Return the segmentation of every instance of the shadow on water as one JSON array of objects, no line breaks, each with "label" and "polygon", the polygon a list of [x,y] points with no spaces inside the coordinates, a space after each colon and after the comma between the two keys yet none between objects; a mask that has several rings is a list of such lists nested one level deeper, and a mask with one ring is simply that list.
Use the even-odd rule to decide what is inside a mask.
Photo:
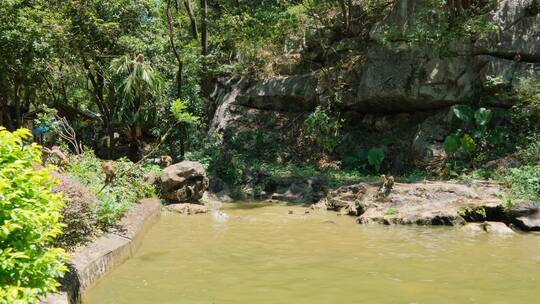
[{"label": "shadow on water", "polygon": [[226,209],[230,209],[247,210],[261,208],[270,206],[275,205],[275,203],[263,201],[264,202],[248,201],[242,201],[238,202],[233,202],[228,204],[229,207]]},{"label": "shadow on water", "polygon": [[284,206],[301,207],[310,207],[312,203],[297,203],[285,201],[235,201],[226,204],[228,205],[227,209],[240,210],[248,210],[267,207],[272,206],[280,205]]},{"label": "shadow on water", "polygon": [[136,258],[143,261],[148,262],[154,261],[160,259],[160,258],[168,253],[167,251],[153,251],[144,254]]}]

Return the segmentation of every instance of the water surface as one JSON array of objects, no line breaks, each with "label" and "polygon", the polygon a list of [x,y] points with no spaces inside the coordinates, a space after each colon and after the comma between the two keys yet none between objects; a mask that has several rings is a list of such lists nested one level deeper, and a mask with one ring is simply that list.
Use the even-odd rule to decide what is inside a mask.
[{"label": "water surface", "polygon": [[540,279],[540,236],[531,234],[509,236],[473,235],[455,228],[369,225],[357,225],[352,217],[342,217],[330,212],[312,212],[304,215],[305,208],[282,205],[248,204],[244,203],[225,206],[222,210],[230,217],[226,220],[212,215],[186,216],[166,213],[146,235],[142,245],[134,257],[108,274],[85,294],[85,304],[208,303],[224,304],[229,303],[292,303],[296,304],[353,303],[537,303]]}]

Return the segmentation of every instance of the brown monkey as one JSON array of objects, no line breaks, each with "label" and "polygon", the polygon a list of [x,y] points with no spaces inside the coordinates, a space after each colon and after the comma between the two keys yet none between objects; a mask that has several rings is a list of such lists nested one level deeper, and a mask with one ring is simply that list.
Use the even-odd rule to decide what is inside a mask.
[{"label": "brown monkey", "polygon": [[165,167],[167,167],[171,165],[173,161],[171,156],[167,155],[163,155],[162,157],[161,155],[161,164]]},{"label": "brown monkey", "polygon": [[54,157],[58,160],[56,160],[56,164],[60,169],[69,163],[69,158],[60,149],[60,147],[55,145],[49,149],[45,147],[42,148],[42,152],[44,157],[44,162],[49,161],[51,161],[51,158]]},{"label": "brown monkey", "polygon": [[57,157],[59,161],[58,164],[59,167],[62,167],[68,164],[69,162],[69,160],[67,156],[61,151],[59,146],[53,146],[51,149],[51,153]]},{"label": "brown monkey", "polygon": [[395,181],[393,176],[388,176],[385,184],[384,187],[387,192],[390,192],[393,188]]},{"label": "brown monkey", "polygon": [[144,54],[140,53],[139,53],[136,58],[136,61],[140,63],[143,63],[145,59],[144,56]]},{"label": "brown monkey", "polygon": [[386,197],[389,195],[393,188],[395,181],[394,182],[394,177],[392,176],[381,175],[381,184],[377,192],[377,198],[381,198]]},{"label": "brown monkey", "polygon": [[106,176],[105,183],[106,184],[110,184],[115,179],[116,175],[116,174],[113,161],[102,161],[101,164],[102,169]]}]

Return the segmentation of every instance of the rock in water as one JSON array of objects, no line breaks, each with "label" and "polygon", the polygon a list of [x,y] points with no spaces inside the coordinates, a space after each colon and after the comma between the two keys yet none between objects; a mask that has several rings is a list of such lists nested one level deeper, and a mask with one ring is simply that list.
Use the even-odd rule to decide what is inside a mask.
[{"label": "rock in water", "polygon": [[175,212],[177,213],[190,215],[193,214],[206,213],[209,211],[207,207],[203,205],[186,203],[182,203],[180,204],[172,204],[165,207],[168,211]]},{"label": "rock in water", "polygon": [[188,161],[184,161],[165,168],[162,172],[160,177],[163,197],[168,200],[174,203],[193,203],[199,201],[208,187],[209,181],[205,171],[201,164],[197,162]]},{"label": "rock in water", "polygon": [[524,230],[529,231],[540,231],[540,214],[536,213],[528,216],[519,217],[515,219],[517,226]]},{"label": "rock in water", "polygon": [[514,224],[521,229],[527,231],[540,231],[540,205],[536,202],[517,202],[516,204],[507,210],[507,214]]},{"label": "rock in water", "polygon": [[464,226],[463,229],[470,232],[477,233],[483,233],[494,234],[505,235],[514,234],[515,232],[509,227],[505,223],[499,222],[491,222],[487,221],[482,223],[469,223]]}]

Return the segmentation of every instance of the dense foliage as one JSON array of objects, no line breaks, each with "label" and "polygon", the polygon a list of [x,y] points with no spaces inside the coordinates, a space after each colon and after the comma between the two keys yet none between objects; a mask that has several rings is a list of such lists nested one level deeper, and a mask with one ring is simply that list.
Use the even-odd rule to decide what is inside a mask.
[{"label": "dense foliage", "polygon": [[51,175],[49,168],[38,168],[41,155],[39,146],[24,144],[24,140],[30,138],[30,131],[23,129],[11,133],[0,127],[0,303],[37,303],[40,298],[50,292],[55,291],[59,284],[57,280],[67,269],[63,263],[66,258],[65,252],[61,249],[52,247],[51,243],[61,232],[61,211],[64,205],[63,195],[52,192],[57,183]]},{"label": "dense foliage", "polygon": [[[522,79],[520,90],[509,89],[500,79],[488,79],[484,95],[452,109],[451,129],[443,138],[444,158],[422,165],[394,165],[393,159],[400,157],[412,163],[406,149],[390,141],[399,142],[399,133],[378,142],[368,142],[361,131],[352,136],[346,128],[359,122],[342,112],[350,91],[345,78],[356,76],[347,73],[365,58],[367,45],[376,43],[381,48],[421,48],[440,57],[458,53],[455,47],[463,41],[473,41],[492,32],[495,28],[485,17],[497,2],[488,0],[454,1],[418,0],[405,21],[391,12],[403,6],[397,0],[260,0],[248,1],[226,0],[97,0],[83,1],[7,0],[0,5],[0,44],[5,52],[0,61],[0,124],[13,130],[24,124],[55,127],[56,116],[66,117],[78,136],[77,141],[93,149],[99,158],[116,159],[127,156],[130,160],[146,162],[167,153],[176,161],[188,158],[206,163],[211,173],[232,184],[242,184],[249,180],[253,171],[282,172],[292,168],[306,168],[303,173],[326,175],[343,170],[355,176],[371,175],[389,171],[415,175],[421,170],[428,176],[448,177],[471,176],[503,179],[500,174],[483,165],[516,152],[518,148],[533,145],[537,140],[534,130],[538,130],[538,78]],[[252,121],[249,128],[242,128],[231,134],[207,134],[218,105],[213,102],[222,79],[249,78],[253,80],[292,74],[304,74],[319,70],[317,93],[321,103],[311,111],[288,118],[290,132],[269,131],[270,121]],[[66,170],[98,194],[98,221],[106,226],[112,224],[129,206],[110,191],[131,189],[125,176],[119,179],[120,190],[113,185],[98,193],[104,176],[84,177],[84,173],[99,170],[98,159],[87,155],[70,165]],[[493,107],[493,100],[513,102],[512,110]],[[535,2],[527,10],[532,14],[539,13]],[[24,115],[34,110],[39,112],[33,120]],[[63,144],[64,149],[73,150],[74,143]],[[45,144],[58,144],[58,137]],[[124,160],[118,166],[128,166]]]},{"label": "dense foliage", "polygon": [[115,162],[116,176],[115,180],[110,184],[105,184],[105,175],[101,167],[100,161],[91,151],[87,151],[84,155],[80,157],[68,166],[65,173],[87,187],[89,191],[97,197],[98,201],[95,211],[98,228],[103,229],[108,229],[115,225],[120,218],[126,213],[137,200],[155,195],[155,189],[153,185],[146,181],[146,174],[150,172],[154,169],[152,166],[144,168],[141,165],[135,164],[126,159],[121,159]]}]

